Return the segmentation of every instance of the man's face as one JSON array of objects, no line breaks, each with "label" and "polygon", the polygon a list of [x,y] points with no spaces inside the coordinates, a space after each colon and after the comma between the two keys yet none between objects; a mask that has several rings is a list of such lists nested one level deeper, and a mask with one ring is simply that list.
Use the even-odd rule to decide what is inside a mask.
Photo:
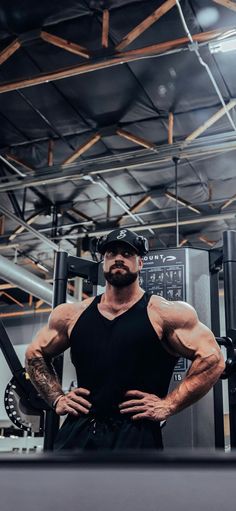
[{"label": "man's face", "polygon": [[132,247],[125,243],[119,242],[115,242],[110,245],[105,253],[104,258],[104,274],[105,278],[111,285],[115,287],[120,288],[128,286],[137,280],[140,271],[143,265],[142,259]]}]

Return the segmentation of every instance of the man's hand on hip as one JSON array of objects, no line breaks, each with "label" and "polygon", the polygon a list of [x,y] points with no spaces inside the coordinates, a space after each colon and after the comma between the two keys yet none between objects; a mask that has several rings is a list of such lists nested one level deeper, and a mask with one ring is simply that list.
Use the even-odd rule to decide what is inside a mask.
[{"label": "man's hand on hip", "polygon": [[170,414],[170,409],[167,397],[166,399],[160,399],[158,396],[137,390],[130,390],[126,392],[125,397],[130,399],[121,403],[119,406],[120,412],[122,414],[130,414],[133,420],[147,419],[158,422],[164,420],[168,418]]},{"label": "man's hand on hip", "polygon": [[62,415],[69,414],[76,416],[83,414],[88,414],[90,409],[92,405],[85,397],[89,396],[90,392],[88,389],[82,388],[77,388],[72,390],[68,393],[66,395],[62,395],[58,400],[56,404],[55,411],[58,415]]}]

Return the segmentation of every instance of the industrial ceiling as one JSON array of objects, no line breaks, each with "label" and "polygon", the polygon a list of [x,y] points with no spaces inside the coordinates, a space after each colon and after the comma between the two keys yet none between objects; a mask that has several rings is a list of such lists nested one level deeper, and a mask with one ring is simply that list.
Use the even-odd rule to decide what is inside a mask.
[{"label": "industrial ceiling", "polygon": [[[25,267],[46,279],[52,278],[55,250],[62,249],[71,253],[88,255],[92,239],[118,226],[128,227],[147,237],[152,248],[186,246],[209,249],[222,246],[222,231],[236,228],[236,2],[232,0],[128,0],[85,0],[43,0],[34,4],[30,1],[1,0],[0,8],[0,255]],[[2,300],[11,304],[11,297],[17,299],[12,290],[1,287]]]}]

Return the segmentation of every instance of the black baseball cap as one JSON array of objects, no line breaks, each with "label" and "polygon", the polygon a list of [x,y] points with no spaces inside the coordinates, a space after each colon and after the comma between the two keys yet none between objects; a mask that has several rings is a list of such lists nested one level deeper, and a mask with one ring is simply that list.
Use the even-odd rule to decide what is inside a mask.
[{"label": "black baseball cap", "polygon": [[104,236],[98,240],[97,247],[98,252],[104,255],[110,245],[116,242],[123,243],[131,247],[136,251],[138,255],[143,256],[148,252],[148,240],[142,236],[140,236],[136,233],[128,229],[120,228],[112,231],[106,236]]}]

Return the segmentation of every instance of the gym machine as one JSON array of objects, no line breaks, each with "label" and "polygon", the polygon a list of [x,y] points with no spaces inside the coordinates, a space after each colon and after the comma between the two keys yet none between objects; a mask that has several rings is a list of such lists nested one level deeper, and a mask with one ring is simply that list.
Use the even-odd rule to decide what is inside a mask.
[{"label": "gym machine", "polygon": [[[7,415],[15,426],[31,435],[33,433],[37,433],[44,436],[44,450],[51,450],[53,447],[53,442],[59,426],[59,418],[42,398],[38,394],[35,388],[30,381],[25,369],[22,365],[16,353],[13,345],[9,337],[1,320],[0,321],[0,347],[12,374],[13,375],[5,390],[4,403]],[[53,300],[52,305],[53,308],[66,301],[67,282],[69,278],[78,277],[86,279],[93,285],[93,295],[97,294],[98,285],[103,286],[105,282],[101,269],[100,263],[69,255],[65,252],[57,252],[54,270]],[[63,359],[63,354],[54,360],[54,366],[60,380],[62,379]]]},{"label": "gym machine", "polygon": [[[176,249],[150,252],[146,257],[141,275],[141,285],[149,291],[161,294],[167,298],[185,300],[194,305],[198,312],[201,320],[212,328],[219,344],[225,346],[227,351],[226,368],[221,378],[229,378],[229,402],[231,445],[233,449],[236,445],[236,331],[235,324],[236,320],[235,297],[234,293],[236,274],[236,231],[225,231],[223,251],[199,251],[195,249]],[[4,327],[0,322],[0,346],[13,375],[12,381],[8,384],[5,394],[5,405],[8,416],[14,424],[24,430],[44,433],[44,450],[53,450],[53,442],[59,426],[59,418],[39,396],[27,376],[5,331]],[[93,294],[97,294],[99,286],[104,286],[104,279],[100,263],[77,257],[70,256],[65,252],[58,252],[55,262],[53,296],[53,308],[66,301],[67,280],[76,276],[88,279],[94,285]],[[198,413],[183,411],[191,414],[183,423],[202,421],[203,430],[208,428],[211,438],[215,438],[215,446],[224,448],[223,414],[221,381],[214,388],[214,405],[210,402],[210,407],[215,410],[213,424],[205,426],[204,419],[209,411],[209,404],[208,400],[203,406],[203,410],[197,409]],[[219,326],[218,277],[222,264],[224,268],[225,305],[226,311],[226,337],[219,337]],[[199,433],[187,433],[182,424],[174,425],[175,439],[177,430],[181,441],[179,446],[199,447],[211,447],[204,432],[203,445],[199,439],[195,443],[191,441],[186,445],[181,437],[181,427],[185,436],[199,437]],[[179,382],[187,368],[187,361],[181,359],[173,374],[173,385]],[[59,377],[62,380],[63,355],[53,361]],[[199,304],[194,303],[194,293],[199,296]],[[181,414],[170,419],[179,420]],[[203,400],[193,406],[199,407]],[[170,442],[170,448],[177,445]]]}]

